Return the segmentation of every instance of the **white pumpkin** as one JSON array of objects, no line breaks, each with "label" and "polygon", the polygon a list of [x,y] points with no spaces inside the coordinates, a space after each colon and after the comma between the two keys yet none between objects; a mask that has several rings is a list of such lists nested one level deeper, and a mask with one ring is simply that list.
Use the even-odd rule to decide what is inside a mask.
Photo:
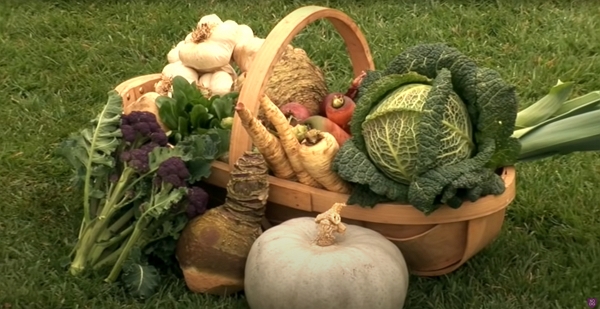
[{"label": "white pumpkin", "polygon": [[[409,283],[409,274],[405,260],[398,247],[380,234],[372,230],[354,225],[343,225],[339,213],[345,204],[334,204],[331,209],[315,218],[303,217],[286,221],[265,231],[253,244],[248,256],[245,268],[244,291],[251,309],[312,309],[316,308],[339,309],[363,309],[367,308],[388,309],[401,309],[405,301]],[[334,236],[333,232],[342,233]]]}]

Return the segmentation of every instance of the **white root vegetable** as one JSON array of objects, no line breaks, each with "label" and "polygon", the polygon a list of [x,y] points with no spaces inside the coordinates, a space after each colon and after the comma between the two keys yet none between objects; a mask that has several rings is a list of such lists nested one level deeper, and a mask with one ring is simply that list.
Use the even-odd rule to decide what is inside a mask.
[{"label": "white root vegetable", "polygon": [[223,95],[228,93],[232,91],[234,82],[237,77],[237,74],[231,65],[227,65],[214,72],[206,73],[201,75],[198,81],[198,86],[199,88],[205,96],[210,97],[213,95]]},{"label": "white root vegetable", "polygon": [[167,55],[167,59],[168,63],[174,63],[180,61],[179,56],[179,49],[184,43],[185,45],[185,41],[181,41],[169,51]]},{"label": "white root vegetable", "polygon": [[247,40],[254,38],[254,32],[248,25],[242,24],[238,26],[236,44],[236,46],[241,43]]},{"label": "white root vegetable", "polygon": [[220,17],[219,17],[215,14],[209,14],[211,15],[206,15],[200,18],[200,19],[197,25],[199,27],[203,24],[215,25],[215,26],[223,23],[223,22]]},{"label": "white root vegetable", "polygon": [[200,72],[212,72],[230,63],[237,37],[238,24],[234,21],[228,20],[218,25],[211,30],[207,29],[206,23],[201,27],[197,28],[192,36],[192,42],[187,42],[179,48],[179,60],[186,66],[192,68]]},{"label": "white root vegetable", "polygon": [[221,68],[220,70],[222,70],[230,74],[233,80],[237,79],[238,76],[236,71],[235,70],[230,64],[227,64],[227,65]]},{"label": "white root vegetable", "polygon": [[187,34],[184,40],[187,43],[198,43],[203,41],[207,39],[211,34],[213,29],[224,22],[215,14],[209,14],[211,15],[206,15],[200,18],[195,29],[191,32]]},{"label": "white root vegetable", "polygon": [[187,34],[184,40],[185,43],[193,43],[194,32],[191,32]]},{"label": "white root vegetable", "polygon": [[224,71],[218,71],[212,74],[210,89],[213,95],[223,95],[231,92],[234,80],[228,72]]},{"label": "white root vegetable", "polygon": [[156,82],[154,86],[155,92],[163,96],[173,97],[172,96],[172,80],[164,75],[161,75],[161,76],[160,80]]},{"label": "white root vegetable", "polygon": [[176,62],[167,64],[163,69],[162,72],[163,75],[168,78],[173,78],[176,76],[181,76],[185,78],[189,83],[197,82],[199,75],[195,70],[191,68],[184,65],[180,60]]},{"label": "white root vegetable", "polygon": [[265,39],[260,38],[256,37],[251,38],[243,41],[236,45],[233,52],[233,59],[242,72],[245,72],[249,70],[250,66],[262,44],[264,43]]},{"label": "white root vegetable", "polygon": [[235,21],[231,20],[227,20],[214,28],[211,34],[208,39],[209,40],[214,42],[215,41],[225,44],[229,45],[234,46],[237,38],[239,25]]}]

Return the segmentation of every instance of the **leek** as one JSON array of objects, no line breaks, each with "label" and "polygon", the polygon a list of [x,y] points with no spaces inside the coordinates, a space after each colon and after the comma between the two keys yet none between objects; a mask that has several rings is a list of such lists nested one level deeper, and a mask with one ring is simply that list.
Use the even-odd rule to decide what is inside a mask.
[{"label": "leek", "polygon": [[[536,160],[555,155],[564,155],[576,152],[600,150],[600,91],[595,91],[566,101],[565,97],[560,97],[559,91],[552,91],[546,98],[543,109],[538,108],[529,110],[537,110],[538,117],[528,115],[529,119],[539,119],[545,117],[547,118],[537,124],[522,128],[516,125],[512,136],[519,139],[521,146],[519,161],[527,161]],[[559,100],[563,100],[558,109],[556,104]],[[553,89],[561,85],[560,81]],[[519,114],[528,111],[523,109]],[[548,113],[552,116],[547,117]]]},{"label": "leek", "polygon": [[520,129],[530,127],[538,124],[546,120],[555,114],[564,104],[571,94],[573,87],[573,82],[568,82],[564,83],[559,80],[555,86],[551,88],[548,94],[533,104],[518,113],[515,124],[515,129]]}]

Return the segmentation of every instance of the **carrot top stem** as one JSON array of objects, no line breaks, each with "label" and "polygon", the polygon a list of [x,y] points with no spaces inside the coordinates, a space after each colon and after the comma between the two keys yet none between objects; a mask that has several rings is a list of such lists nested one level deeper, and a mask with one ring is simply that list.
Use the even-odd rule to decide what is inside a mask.
[{"label": "carrot top stem", "polygon": [[335,108],[340,108],[344,106],[345,102],[344,97],[341,95],[336,95],[334,99],[332,101],[331,106]]}]

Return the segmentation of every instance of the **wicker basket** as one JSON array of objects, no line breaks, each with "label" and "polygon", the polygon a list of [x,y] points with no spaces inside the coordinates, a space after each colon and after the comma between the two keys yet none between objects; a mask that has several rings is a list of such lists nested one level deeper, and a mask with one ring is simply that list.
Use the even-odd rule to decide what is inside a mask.
[{"label": "wicker basket", "polygon": [[[397,245],[404,255],[412,274],[424,276],[438,276],[452,272],[493,241],[501,229],[506,208],[515,197],[515,168],[507,167],[500,172],[507,188],[502,195],[484,197],[473,203],[466,202],[460,209],[454,209],[444,206],[427,217],[410,205],[380,204],[371,209],[357,206],[347,206],[342,214],[345,222],[363,226],[379,232]],[[259,109],[258,100],[273,69],[283,50],[300,31],[310,23],[323,18],[328,19],[344,39],[356,76],[364,70],[370,70],[374,68],[369,48],[363,35],[354,22],[345,14],[337,10],[316,6],[306,6],[296,10],[281,20],[271,32],[254,60],[239,97],[255,115]],[[289,219],[302,216],[313,216],[328,209],[334,202],[346,202],[348,195],[317,189],[295,182],[270,177],[270,194],[266,217],[270,224],[278,224]],[[214,162],[211,175],[207,182],[222,188],[226,186],[231,166],[246,150],[251,149],[251,141],[236,115],[234,119],[229,157],[230,163]],[[153,91],[154,84],[160,77],[159,73],[132,78],[115,88],[123,97],[125,105],[132,103],[145,92]]]}]

